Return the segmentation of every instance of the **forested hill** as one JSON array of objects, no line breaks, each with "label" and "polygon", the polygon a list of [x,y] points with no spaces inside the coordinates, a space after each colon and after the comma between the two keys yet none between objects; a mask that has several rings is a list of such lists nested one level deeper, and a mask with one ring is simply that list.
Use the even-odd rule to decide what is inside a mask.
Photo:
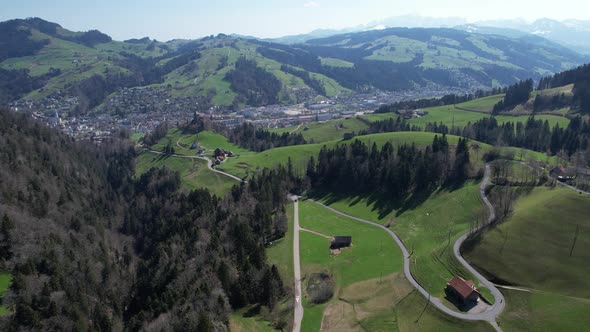
[{"label": "forested hill", "polygon": [[[511,38],[494,35],[481,35],[453,29],[437,28],[391,28],[387,29],[345,34],[310,40],[293,48],[276,44],[267,46],[271,50],[260,50],[265,56],[310,70],[319,71],[335,79],[344,86],[354,89],[364,85],[377,87],[384,90],[409,88],[413,84],[420,85],[430,81],[445,85],[470,85],[491,87],[496,84],[507,85],[526,78],[539,78],[551,72],[558,72],[589,60],[564,47],[540,38]],[[310,55],[306,59],[305,52]]]},{"label": "forested hill", "polygon": [[[0,331],[30,330],[83,331],[140,330],[219,331],[227,328],[231,310],[253,303],[264,305],[272,313],[286,290],[275,267],[266,263],[264,244],[284,235],[287,225],[284,206],[287,171],[266,172],[246,185],[236,186],[224,200],[202,190],[186,193],[179,192],[180,176],[166,169],[149,171],[137,179],[132,179],[135,151],[122,140],[115,140],[101,146],[78,142],[33,120],[27,115],[0,110],[0,271],[12,273],[13,283],[3,300],[9,316],[0,316]],[[279,327],[287,322],[273,321]]]},{"label": "forested hill", "polygon": [[145,38],[115,41],[99,31],[71,32],[57,24],[35,18],[23,20],[13,20],[0,23],[0,105],[18,99],[66,98],[77,97],[79,101],[75,111],[86,112],[101,106],[101,110],[108,109],[107,98],[121,89],[147,86],[154,91],[164,90],[164,98],[194,98],[204,109],[214,105],[241,107],[245,105],[257,106],[272,103],[297,103],[319,95],[334,96],[353,91],[414,89],[434,82],[444,87],[482,88],[510,84],[524,78],[539,78],[584,63],[587,59],[567,49],[543,40],[521,39],[477,34],[449,29],[390,29],[347,34],[312,40],[300,45],[285,45],[225,35],[212,36],[196,40],[174,40],[163,42]]}]

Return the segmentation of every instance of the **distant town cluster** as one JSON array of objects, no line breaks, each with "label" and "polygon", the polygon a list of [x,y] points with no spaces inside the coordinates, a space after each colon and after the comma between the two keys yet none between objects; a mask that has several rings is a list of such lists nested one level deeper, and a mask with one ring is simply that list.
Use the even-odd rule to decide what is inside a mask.
[{"label": "distant town cluster", "polygon": [[172,97],[169,88],[161,88],[145,87],[128,89],[124,88],[108,97],[104,103],[87,113],[80,112],[80,101],[67,93],[59,91],[41,99],[24,99],[13,102],[9,105],[13,111],[30,111],[33,117],[61,130],[77,139],[101,141],[124,130],[134,133],[149,133],[164,121],[172,124],[189,122],[195,114],[209,118],[215,123],[220,123],[230,127],[237,126],[247,121],[264,128],[279,128],[320,121],[351,117],[362,114],[371,113],[381,105],[394,103],[400,101],[435,97],[448,94],[461,94],[473,92],[459,88],[451,88],[430,84],[426,86],[408,91],[359,93],[343,95],[332,98],[317,96],[305,96],[307,101],[293,105],[271,105],[260,107],[246,107],[238,110],[212,105],[203,96]]}]

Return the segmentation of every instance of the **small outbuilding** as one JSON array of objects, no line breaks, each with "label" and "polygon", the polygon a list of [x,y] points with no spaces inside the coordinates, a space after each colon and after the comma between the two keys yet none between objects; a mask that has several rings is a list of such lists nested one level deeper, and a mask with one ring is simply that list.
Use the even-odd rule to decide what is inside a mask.
[{"label": "small outbuilding", "polygon": [[352,237],[350,236],[334,236],[331,240],[330,245],[330,249],[334,250],[343,248],[350,247],[352,243]]},{"label": "small outbuilding", "polygon": [[446,293],[451,299],[456,301],[460,306],[469,307],[476,303],[479,299],[480,293],[474,285],[474,282],[471,280],[466,280],[458,276],[454,276],[447,284],[445,291]]}]

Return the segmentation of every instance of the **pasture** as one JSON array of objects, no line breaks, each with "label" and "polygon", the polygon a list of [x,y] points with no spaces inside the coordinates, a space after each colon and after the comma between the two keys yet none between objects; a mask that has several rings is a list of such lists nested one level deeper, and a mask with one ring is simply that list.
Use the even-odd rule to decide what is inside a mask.
[{"label": "pasture", "polygon": [[171,156],[162,156],[147,152],[143,152],[136,158],[136,178],[147,172],[151,168],[157,168],[166,167],[174,171],[179,172],[181,180],[181,185],[184,190],[193,190],[201,188],[209,189],[214,194],[221,197],[230,190],[232,186],[238,184],[237,181],[226,176],[210,171],[207,167],[206,160],[182,158]]},{"label": "pasture", "polygon": [[418,330],[455,331],[465,330],[482,331],[491,331],[491,326],[483,322],[467,322],[452,318],[427,305],[427,300],[413,289],[401,272],[402,266],[401,252],[388,234],[380,229],[342,217],[314,203],[305,201],[300,203],[300,223],[302,227],[330,235],[353,235],[353,247],[343,250],[339,256],[330,256],[328,251],[329,241],[324,237],[303,231],[300,234],[301,260],[303,273],[327,270],[334,276],[337,290],[333,299],[324,304],[312,305],[304,298],[304,318],[302,324],[302,331],[318,331],[321,325],[324,329],[335,331],[341,330],[364,331],[414,331]]},{"label": "pasture", "polygon": [[465,253],[465,257],[491,277],[500,280],[504,283],[566,295],[590,299],[590,266],[588,262],[590,258],[590,198],[576,193],[572,190],[557,186],[556,188],[540,187],[535,188],[529,193],[522,191],[521,197],[515,202],[513,215],[509,219],[483,235],[473,250]]}]

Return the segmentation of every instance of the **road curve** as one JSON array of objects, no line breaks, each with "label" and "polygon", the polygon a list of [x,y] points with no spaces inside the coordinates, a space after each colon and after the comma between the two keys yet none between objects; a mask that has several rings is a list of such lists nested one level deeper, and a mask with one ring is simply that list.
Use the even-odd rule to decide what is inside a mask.
[{"label": "road curve", "polygon": [[[207,161],[207,166],[210,170],[214,172],[231,178],[237,181],[243,181],[242,179],[238,177],[233,175],[216,169],[212,167],[212,162],[208,157],[198,156],[181,155],[175,154],[169,154],[169,156],[180,158],[191,159],[198,159]],[[161,155],[166,155],[162,152],[149,149],[144,150],[154,154]]]},{"label": "road curve", "polygon": [[294,223],[293,232],[294,236],[293,247],[294,274],[295,292],[294,317],[293,332],[300,332],[301,328],[301,324],[303,316],[302,296],[301,287],[301,271],[300,266],[299,243],[299,211],[298,200],[297,196],[291,196],[291,200],[293,200],[294,204]]},{"label": "road curve", "polygon": [[[314,200],[309,200],[335,213],[359,222],[371,225],[382,229],[390,234],[400,248],[404,258],[404,273],[406,277],[413,286],[439,310],[449,315],[460,319],[473,321],[480,320],[489,322],[497,331],[502,331],[496,321],[497,316],[501,313],[505,305],[503,296],[497,288],[470,265],[463,258],[460,254],[460,248],[463,243],[471,233],[471,231],[460,237],[454,244],[454,253],[456,257],[463,266],[473,274],[476,279],[490,290],[495,299],[495,303],[487,310],[481,313],[471,314],[457,312],[445,306],[439,298],[431,296],[415,279],[411,273],[410,266],[410,254],[400,238],[390,229],[380,224],[352,216],[341,212]],[[474,231],[478,230],[486,226],[494,220],[495,216],[494,210],[491,204],[485,195],[485,188],[489,182],[490,172],[489,164],[486,164],[486,168],[485,175],[480,187],[480,194],[484,203],[490,212],[486,223],[478,226]]]}]

